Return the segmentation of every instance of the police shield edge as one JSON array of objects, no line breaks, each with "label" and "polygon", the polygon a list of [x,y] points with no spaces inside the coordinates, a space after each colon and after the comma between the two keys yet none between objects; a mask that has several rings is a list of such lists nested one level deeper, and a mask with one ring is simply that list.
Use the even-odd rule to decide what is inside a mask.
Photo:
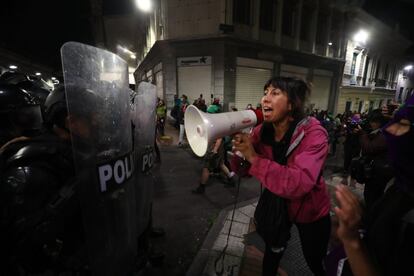
[{"label": "police shield edge", "polygon": [[136,167],[135,172],[137,176],[137,183],[136,187],[138,234],[142,234],[150,221],[151,205],[153,194],[153,178],[151,174],[151,169],[155,160],[154,144],[155,140],[156,116],[155,108],[156,106],[156,86],[145,82],[141,82],[138,87],[131,100],[132,111],[131,114],[132,123],[134,127],[134,155],[136,163]]},{"label": "police shield edge", "polygon": [[94,275],[126,275],[132,272],[136,255],[136,214],[134,182],[134,165],[132,150],[132,139],[129,106],[128,73],[127,64],[121,58],[110,52],[90,46],[74,42],[68,42],[62,46],[61,51],[65,88],[67,100],[69,120],[80,199],[90,266]]}]

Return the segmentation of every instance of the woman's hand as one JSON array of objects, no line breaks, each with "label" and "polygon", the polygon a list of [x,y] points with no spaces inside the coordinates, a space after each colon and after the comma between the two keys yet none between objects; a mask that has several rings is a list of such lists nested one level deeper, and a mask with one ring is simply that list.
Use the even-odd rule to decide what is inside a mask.
[{"label": "woman's hand", "polygon": [[237,133],[239,134],[234,135],[232,142],[233,144],[233,151],[236,152],[238,151],[241,152],[245,159],[251,163],[252,163],[253,160],[257,155],[251,142],[248,134]]},{"label": "woman's hand", "polygon": [[339,238],[343,243],[359,241],[360,238],[358,230],[361,224],[362,212],[361,206],[358,199],[348,188],[343,185],[338,185],[336,188],[336,197],[340,206],[335,208],[334,210],[339,220],[339,226],[337,232]]}]

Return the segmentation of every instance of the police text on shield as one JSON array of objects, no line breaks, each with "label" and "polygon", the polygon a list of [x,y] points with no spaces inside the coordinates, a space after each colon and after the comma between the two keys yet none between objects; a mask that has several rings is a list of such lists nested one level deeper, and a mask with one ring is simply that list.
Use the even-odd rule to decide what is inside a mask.
[{"label": "police text on shield", "polygon": [[98,172],[100,187],[100,191],[103,192],[118,187],[127,181],[133,174],[134,168],[133,154],[129,152],[129,154],[116,158],[98,166]]}]

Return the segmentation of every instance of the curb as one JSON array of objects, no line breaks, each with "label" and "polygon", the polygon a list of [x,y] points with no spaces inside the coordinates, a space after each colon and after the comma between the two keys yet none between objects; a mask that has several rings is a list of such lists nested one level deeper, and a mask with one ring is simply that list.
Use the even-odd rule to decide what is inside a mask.
[{"label": "curb", "polygon": [[[220,233],[224,226],[226,220],[229,215],[232,211],[235,205],[231,205],[221,210],[216,220],[213,225],[210,229],[202,245],[194,259],[186,274],[188,276],[192,276],[209,275],[204,272],[210,258],[213,254],[217,252],[212,249]],[[258,201],[258,197],[252,199],[237,203],[236,207],[236,211],[241,208],[255,203]],[[242,256],[244,252],[237,252]]]}]

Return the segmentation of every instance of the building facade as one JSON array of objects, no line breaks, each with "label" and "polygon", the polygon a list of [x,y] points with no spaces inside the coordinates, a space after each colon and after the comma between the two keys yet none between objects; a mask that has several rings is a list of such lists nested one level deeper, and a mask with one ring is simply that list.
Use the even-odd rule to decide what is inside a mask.
[{"label": "building facade", "polygon": [[[412,43],[401,35],[397,30],[391,28],[359,8],[348,11],[347,41],[346,46],[344,72],[341,85],[337,111],[340,113],[347,111],[368,112],[400,98],[404,98],[407,93],[407,84],[403,84],[402,72],[406,62],[404,54]],[[403,92],[400,97],[396,94],[401,88]]]},{"label": "building facade", "polygon": [[254,105],[259,102],[263,93],[263,85],[272,75],[293,76],[304,79],[312,84],[312,93],[309,104],[314,108],[335,111],[339,95],[339,85],[341,81],[345,59],[345,27],[346,13],[349,6],[340,1],[322,0],[280,0],[276,1],[268,0],[201,0],[197,1],[185,0],[157,1],[148,27],[147,36],[147,45],[143,46],[138,55],[140,62],[135,72],[136,83],[142,80],[156,83],[158,96],[164,99],[171,109],[174,95],[187,95],[190,101],[197,99],[201,93],[207,99],[217,97],[221,99],[225,110],[232,106],[243,109],[250,103]]},{"label": "building facade", "polygon": [[[172,108],[174,95],[186,94],[191,102],[203,94],[205,99],[220,98],[226,111],[232,106],[243,109],[250,103],[254,105],[260,101],[263,91],[263,84],[272,76],[295,76],[308,81],[313,88],[309,103],[310,108],[329,111],[335,113],[347,110],[367,111],[380,106],[394,99],[399,75],[404,62],[403,52],[411,43],[395,31],[362,10],[360,1],[318,0],[200,0],[159,0],[155,2],[153,13],[149,17],[146,35],[146,42],[137,53],[139,64],[134,74],[136,82],[149,81],[157,85],[157,96],[166,100],[168,108]],[[353,36],[360,28],[369,32],[369,37],[364,43],[356,42]]]},{"label": "building facade", "polygon": [[408,65],[399,72],[396,91],[395,98],[395,102],[399,104],[403,104],[408,98],[414,94],[414,70],[413,65]]}]

